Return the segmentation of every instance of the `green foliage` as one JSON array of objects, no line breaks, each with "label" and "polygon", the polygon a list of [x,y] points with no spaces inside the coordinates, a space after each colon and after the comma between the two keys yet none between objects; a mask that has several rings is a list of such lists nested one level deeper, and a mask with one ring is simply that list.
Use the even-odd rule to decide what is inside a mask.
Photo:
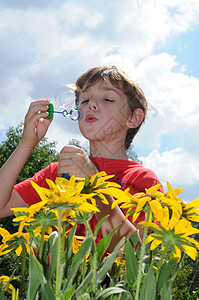
[{"label": "green foliage", "polygon": [[[70,300],[83,299],[97,299],[101,300],[106,299],[132,299],[132,295],[125,287],[122,281],[111,281],[110,285],[106,287],[103,284],[105,278],[111,269],[125,240],[125,237],[120,241],[111,254],[100,260],[97,258],[98,250],[102,256],[107,246],[109,246],[110,240],[105,238],[101,239],[101,246],[97,248],[95,243],[97,231],[93,235],[90,229],[89,229],[84,240],[77,253],[69,252],[68,249],[72,249],[73,235],[75,230],[75,226],[71,235],[67,239],[67,247],[63,249],[64,251],[57,253],[57,244],[59,244],[59,232],[52,232],[46,244],[45,250],[50,254],[50,262],[46,270],[46,255],[42,255],[41,260],[31,251],[29,259],[29,271],[26,282],[25,290],[23,294],[19,299],[35,300],[36,299],[53,299],[62,300],[66,299]],[[57,280],[60,276],[61,291],[55,291],[55,283],[57,287]],[[57,258],[59,255],[63,257],[60,263],[60,268],[57,269],[55,265],[59,263]],[[3,299],[9,299],[5,294]],[[58,274],[55,269],[60,270]],[[118,297],[113,298],[114,294]],[[64,238],[64,233],[61,238]],[[36,251],[38,252],[39,245]],[[113,233],[109,235],[112,237]],[[87,222],[87,228],[89,226]]]},{"label": "green foliage", "polygon": [[[190,300],[195,299],[199,297],[199,260],[197,256],[196,261],[194,261],[188,257],[186,257],[183,262],[181,269],[179,273],[175,279],[172,286],[172,291],[173,299],[179,300],[190,299]],[[199,229],[199,223],[193,222],[193,226]],[[195,235],[194,239],[199,242],[199,236]]]},{"label": "green foliage", "polygon": [[173,283],[172,290],[173,299],[179,300],[190,299],[196,299],[197,296],[198,298],[199,292],[199,275],[198,277],[199,271],[199,262],[198,258],[194,261],[187,257],[186,257],[183,262],[181,270]]},{"label": "green foliage", "polygon": [[136,280],[138,271],[138,262],[135,254],[135,250],[134,247],[129,240],[126,241],[125,252],[125,256],[127,260],[126,266],[127,272],[127,279],[130,285],[131,287]]},{"label": "green foliage", "polygon": [[[48,142],[47,138],[44,138],[35,148],[28,159],[26,163],[17,180],[17,183],[22,181],[33,176],[35,173],[44,168],[51,163],[58,160],[58,154],[55,149],[56,143],[54,142]],[[23,131],[23,125],[22,123],[15,127],[10,127],[6,133],[7,138],[0,146],[0,168],[5,163],[12,153],[15,150],[21,139]],[[11,276],[13,269],[13,260],[19,268],[17,273],[21,274],[21,262],[19,258],[13,254],[12,260],[9,254],[2,257],[0,257],[0,266],[1,274],[5,274]],[[12,222],[13,216],[8,217],[0,219],[0,226],[4,227],[7,230],[11,233],[13,233],[17,231],[16,225],[15,227]]]}]

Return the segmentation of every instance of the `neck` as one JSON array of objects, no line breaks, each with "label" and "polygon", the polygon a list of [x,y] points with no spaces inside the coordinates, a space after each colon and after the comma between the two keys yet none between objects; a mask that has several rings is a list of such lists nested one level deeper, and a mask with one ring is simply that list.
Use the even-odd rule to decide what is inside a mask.
[{"label": "neck", "polygon": [[114,148],[113,145],[109,145],[106,143],[99,142],[97,141],[93,141],[95,142],[90,142],[90,156],[93,157],[98,157],[105,158],[116,159],[127,160],[128,158],[128,157],[125,151],[124,145],[121,146],[123,147],[118,148],[116,144]]}]

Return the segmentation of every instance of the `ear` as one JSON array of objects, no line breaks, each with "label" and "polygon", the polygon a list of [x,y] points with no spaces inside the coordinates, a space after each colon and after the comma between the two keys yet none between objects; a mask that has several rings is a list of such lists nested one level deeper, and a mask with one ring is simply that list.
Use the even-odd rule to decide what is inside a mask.
[{"label": "ear", "polygon": [[142,109],[137,108],[137,109],[134,110],[132,114],[127,121],[126,125],[127,125],[128,128],[135,128],[139,126],[142,122],[144,118],[144,114]]}]

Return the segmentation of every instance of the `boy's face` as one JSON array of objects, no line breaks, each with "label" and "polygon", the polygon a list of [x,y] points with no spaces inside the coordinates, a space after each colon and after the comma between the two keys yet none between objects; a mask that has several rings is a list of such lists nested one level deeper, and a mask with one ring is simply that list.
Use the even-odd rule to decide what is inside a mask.
[{"label": "boy's face", "polygon": [[84,137],[91,141],[105,141],[109,142],[111,141],[125,139],[128,128],[127,121],[131,116],[131,114],[127,100],[127,98],[123,91],[117,88],[112,85],[108,78],[106,81],[100,80],[93,85],[87,88],[85,84],[82,89],[83,95],[81,103],[79,104],[79,108],[81,112],[81,117],[79,120],[79,126],[80,130]]}]

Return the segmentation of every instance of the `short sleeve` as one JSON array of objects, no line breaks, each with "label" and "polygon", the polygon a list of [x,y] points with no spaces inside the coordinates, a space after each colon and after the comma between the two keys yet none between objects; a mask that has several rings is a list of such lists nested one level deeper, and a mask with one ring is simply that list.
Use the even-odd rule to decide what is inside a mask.
[{"label": "short sleeve", "polygon": [[47,178],[53,181],[55,181],[55,180],[57,176],[58,167],[58,163],[51,163],[51,164],[42,170],[37,173],[31,178],[26,179],[26,180],[15,185],[14,188],[20,195],[23,199],[29,206],[38,202],[41,201],[40,197],[32,186],[30,181],[33,181],[42,187],[48,188],[48,186],[46,180]]}]

